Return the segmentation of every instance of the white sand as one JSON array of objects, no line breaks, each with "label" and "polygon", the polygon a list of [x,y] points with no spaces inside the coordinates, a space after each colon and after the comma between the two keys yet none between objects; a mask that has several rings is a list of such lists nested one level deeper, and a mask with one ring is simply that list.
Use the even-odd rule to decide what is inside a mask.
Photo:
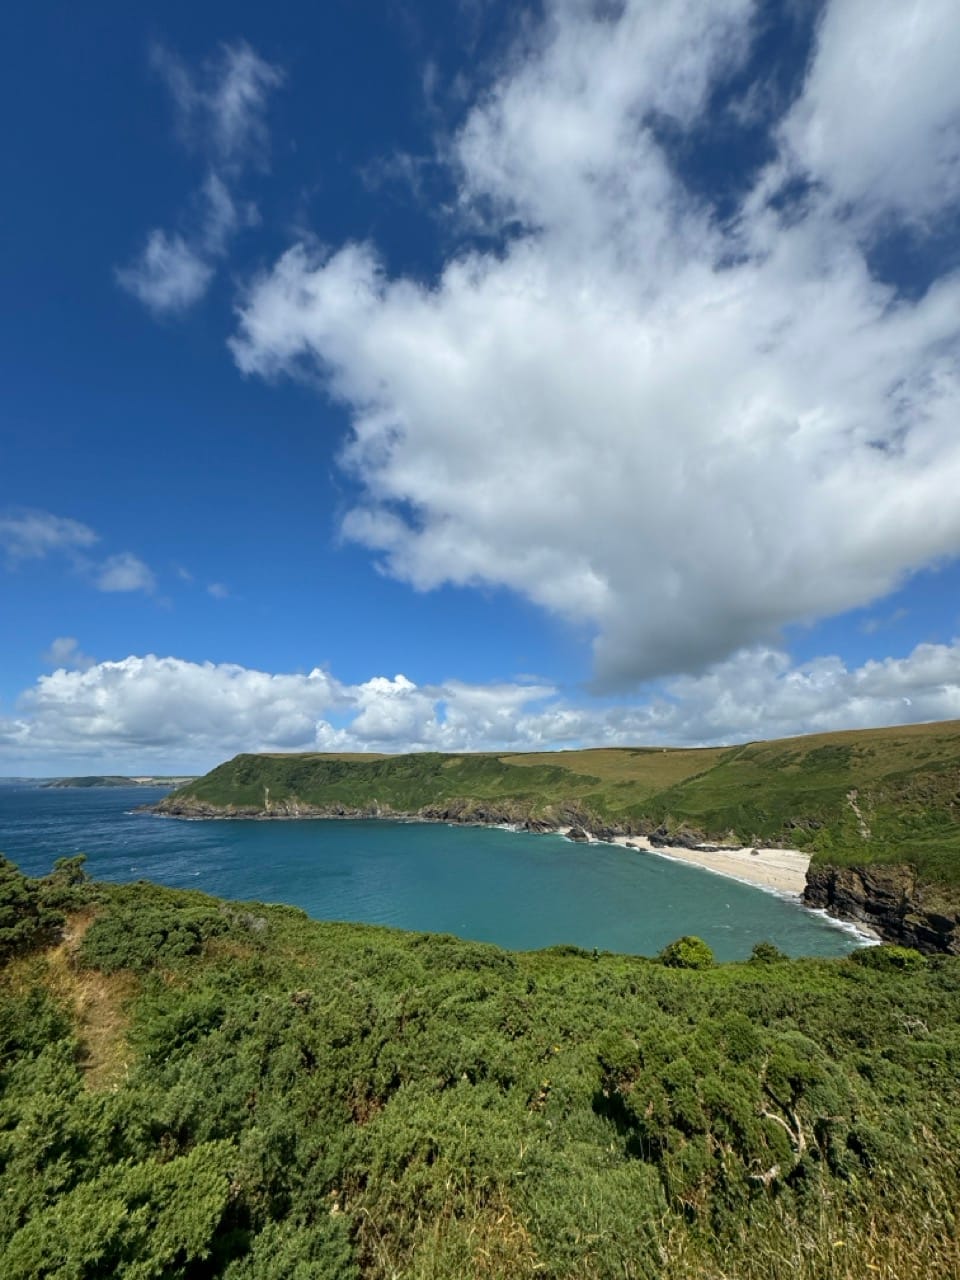
[{"label": "white sand", "polygon": [[799,851],[774,848],[740,849],[726,849],[712,852],[669,846],[652,846],[644,836],[617,836],[609,843],[677,860],[716,872],[755,886],[800,896],[804,889],[809,856]]}]

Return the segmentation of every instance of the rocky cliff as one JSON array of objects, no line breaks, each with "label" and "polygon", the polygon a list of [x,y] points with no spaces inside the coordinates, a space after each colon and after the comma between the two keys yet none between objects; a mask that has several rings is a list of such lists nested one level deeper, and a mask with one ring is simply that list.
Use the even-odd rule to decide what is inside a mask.
[{"label": "rocky cliff", "polygon": [[813,864],[808,871],[804,901],[807,906],[823,909],[837,918],[864,924],[875,930],[884,940],[912,947],[927,953],[942,952],[960,956],[960,910],[939,900],[936,889],[918,883],[916,869],[908,865],[879,865],[855,867],[820,866]]},{"label": "rocky cliff", "polygon": [[357,807],[335,803],[320,805],[304,802],[295,797],[273,800],[268,797],[261,806],[237,804],[217,805],[189,796],[173,795],[145,809],[163,816],[211,819],[232,819],[243,818],[260,820],[310,818],[387,819],[401,821],[441,822],[458,824],[512,826],[523,830],[545,832],[568,828],[585,828],[598,840],[617,834],[628,834],[627,830],[599,824],[576,806],[558,806],[548,817],[534,816],[528,804],[505,801],[497,804],[469,799],[454,799],[438,804],[429,804],[412,811],[401,810],[377,802]]}]

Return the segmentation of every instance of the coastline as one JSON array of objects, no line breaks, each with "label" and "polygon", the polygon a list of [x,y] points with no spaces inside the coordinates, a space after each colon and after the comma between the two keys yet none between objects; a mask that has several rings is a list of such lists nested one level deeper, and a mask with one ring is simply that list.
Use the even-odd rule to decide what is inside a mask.
[{"label": "coastline", "polygon": [[[770,893],[793,900],[798,905],[828,920],[833,925],[854,935],[862,945],[871,946],[883,941],[882,934],[865,922],[834,915],[822,909],[809,906],[803,899],[810,856],[799,851],[770,847],[740,847],[700,849],[677,846],[652,845],[646,837],[620,835],[601,838],[584,832],[571,842],[590,844],[611,844],[629,851],[655,855],[670,861],[682,862]],[[550,832],[569,838],[570,828],[560,828]]]},{"label": "coastline", "polygon": [[810,856],[799,851],[774,848],[737,848],[704,850],[677,846],[653,846],[646,837],[616,836],[609,842],[627,849],[632,849],[686,863],[727,876],[753,886],[800,898],[804,891]]},{"label": "coastline", "polygon": [[243,821],[366,820],[496,827],[520,833],[558,835],[574,843],[613,845],[627,852],[656,855],[670,861],[681,862],[793,901],[830,919],[832,923],[855,933],[866,946],[881,940],[882,935],[866,922],[809,906],[804,900],[810,856],[800,851],[775,847],[741,847],[670,845],[640,835],[620,833],[607,829],[598,834],[582,826],[511,820],[506,814],[465,815],[442,811],[410,813],[388,811],[378,805],[375,809],[334,811],[301,805],[279,808],[218,811],[211,806],[186,806],[178,811],[165,810],[160,803],[131,811],[184,821]]},{"label": "coastline", "polygon": [[471,815],[423,811],[416,813],[393,812],[379,806],[369,810],[328,810],[299,804],[282,808],[217,811],[213,806],[184,806],[182,810],[165,809],[162,803],[155,806],[144,806],[142,810],[158,817],[174,817],[183,820],[297,820],[312,819],[355,820],[382,819],[405,822],[443,822],[458,825],[495,826],[538,834],[557,834],[581,843],[607,843],[633,851],[653,854],[700,867],[754,886],[797,897],[803,896],[810,856],[799,851],[770,847],[704,847],[654,843],[646,836],[605,831],[599,835],[582,826],[518,823],[505,814]]}]

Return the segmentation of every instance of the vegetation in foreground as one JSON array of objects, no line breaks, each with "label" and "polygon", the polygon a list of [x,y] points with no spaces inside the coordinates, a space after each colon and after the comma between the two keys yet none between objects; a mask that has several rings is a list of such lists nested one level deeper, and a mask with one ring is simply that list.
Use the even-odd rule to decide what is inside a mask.
[{"label": "vegetation in foreground", "polygon": [[748,844],[772,843],[811,851],[815,865],[910,864],[925,884],[948,887],[950,900],[960,897],[960,722],[817,735],[731,747],[688,750],[626,748],[520,754],[445,755],[438,753],[385,757],[323,755],[241,755],[175,792],[159,808],[198,805],[217,810],[277,811],[288,804],[360,811],[376,810],[482,819],[484,812],[498,819],[559,824],[572,818],[591,827],[642,833],[654,831]]},{"label": "vegetation in foreground", "polygon": [[788,961],[766,943],[749,963],[716,967],[700,939],[681,938],[656,959],[587,953],[571,947],[518,955],[448,937],[312,922],[296,909],[234,904],[148,885],[91,886],[74,858],[42,880],[28,880],[0,859],[0,1273],[7,1279],[120,1277],[274,1280],[494,1277],[596,1280],[807,1277],[906,1280],[957,1274],[960,1189],[960,960],[890,948],[867,949],[851,959]]}]

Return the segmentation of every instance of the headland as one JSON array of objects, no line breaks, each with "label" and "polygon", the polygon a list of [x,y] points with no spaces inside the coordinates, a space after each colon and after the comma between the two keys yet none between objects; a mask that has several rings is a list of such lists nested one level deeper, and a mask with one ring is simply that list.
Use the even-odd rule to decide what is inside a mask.
[{"label": "headland", "polygon": [[556,752],[451,754],[432,752],[393,756],[320,754],[242,754],[166,796],[152,811],[169,816],[222,819],[379,818],[513,826],[526,831],[559,831],[576,838],[610,841],[677,858],[772,889],[802,895],[805,903],[878,932],[881,937],[924,950],[960,954],[960,721],[847,732],[703,749],[613,748]]}]

